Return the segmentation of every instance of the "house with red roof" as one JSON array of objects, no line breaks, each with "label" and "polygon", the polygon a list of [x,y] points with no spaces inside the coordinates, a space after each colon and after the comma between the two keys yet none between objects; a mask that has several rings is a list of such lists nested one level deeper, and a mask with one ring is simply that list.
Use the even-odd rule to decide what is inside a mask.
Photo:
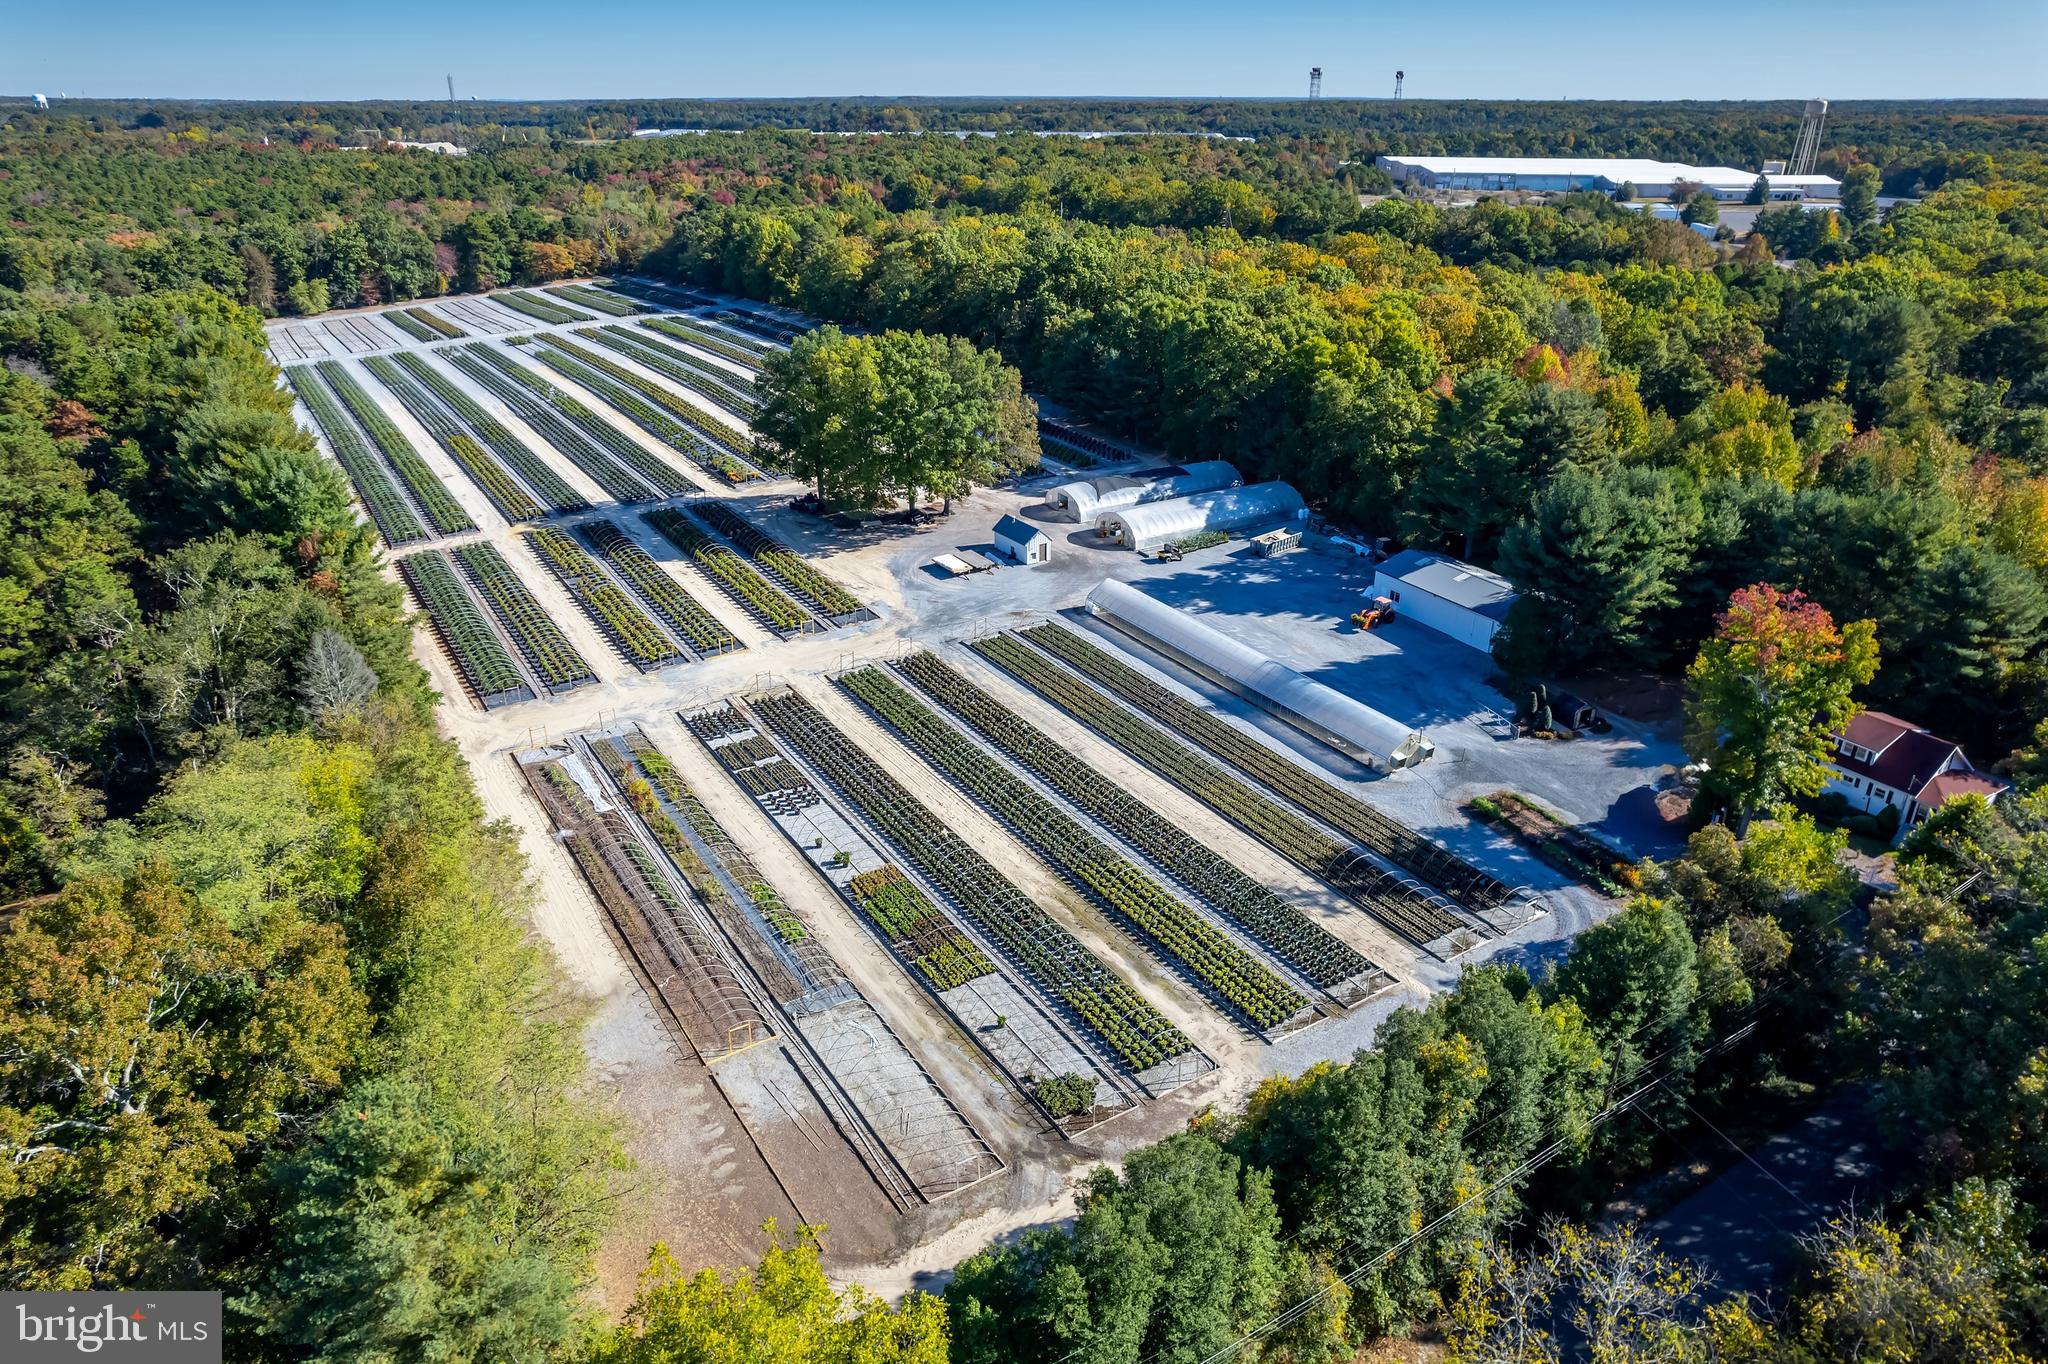
[{"label": "house with red roof", "polygon": [[1960,746],[1917,725],[1880,711],[1865,711],[1855,716],[1835,740],[1824,791],[1841,794],[1857,812],[1878,816],[1888,807],[1898,811],[1902,832],[1957,795],[1976,794],[1995,802],[2009,787],[2009,783],[1976,769]]}]

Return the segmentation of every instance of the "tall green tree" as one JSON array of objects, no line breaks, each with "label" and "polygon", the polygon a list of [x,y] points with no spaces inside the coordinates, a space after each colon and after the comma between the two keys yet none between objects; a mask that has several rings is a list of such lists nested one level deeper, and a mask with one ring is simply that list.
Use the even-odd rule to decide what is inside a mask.
[{"label": "tall green tree", "polygon": [[[1681,914],[1672,905],[1639,896],[1619,913],[1583,933],[1548,985],[1554,998],[1575,1004],[1600,1044],[1611,1095],[1623,1094],[1655,1074],[1687,1075],[1701,1034],[1699,959],[1696,944]],[[1653,1111],[1681,1107],[1686,1093],[1683,1081],[1665,1085],[1644,1100]],[[1626,1128],[1608,1128],[1608,1140],[1626,1144],[1642,1139]]]},{"label": "tall green tree", "polygon": [[824,327],[766,362],[761,383],[762,407],[753,424],[759,435],[785,451],[799,473],[817,483],[822,494],[871,504],[885,493],[896,493],[914,506],[926,492],[950,499],[1037,463],[1038,449],[1034,405],[1024,396],[1017,371],[963,339],[892,330],[870,336],[848,336]]},{"label": "tall green tree", "polygon": [[1205,1135],[1181,1134],[1131,1154],[1121,1176],[1102,1170],[1089,1182],[1072,1232],[1034,1234],[1019,1246],[983,1252],[960,1265],[946,1293],[957,1364],[1047,1364],[1062,1358],[1100,1364],[1143,1357],[1196,1364],[1272,1311],[1285,1268],[1269,1175],[1247,1167]]},{"label": "tall green tree", "polygon": [[1693,495],[1669,471],[1636,467],[1602,474],[1568,465],[1550,480],[1535,501],[1530,518],[1512,527],[1503,539],[1497,565],[1521,593],[1494,642],[1494,654],[1511,677],[1531,677],[1554,671],[1570,672],[1595,659],[1618,653],[1644,659],[1650,650],[1652,615],[1676,602],[1677,575],[1689,561],[1700,519]]},{"label": "tall green tree", "polygon": [[1866,163],[1851,168],[1843,174],[1840,196],[1842,216],[1852,230],[1860,229],[1876,220],[1878,191],[1881,177],[1877,168]]}]

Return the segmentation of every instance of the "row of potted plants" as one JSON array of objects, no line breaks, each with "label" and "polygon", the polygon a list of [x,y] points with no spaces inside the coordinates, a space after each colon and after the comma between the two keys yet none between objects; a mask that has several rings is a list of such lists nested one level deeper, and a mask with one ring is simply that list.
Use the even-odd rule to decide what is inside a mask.
[{"label": "row of potted plants", "polygon": [[446,534],[475,529],[474,521],[447,490],[391,420],[338,361],[321,361],[315,367],[380,451],[417,506],[436,531]]},{"label": "row of potted plants", "polygon": [[618,317],[630,316],[642,309],[628,300],[600,290],[581,285],[564,284],[546,287],[545,293],[595,312]]},{"label": "row of potted plants", "polygon": [[755,526],[724,502],[709,499],[692,503],[688,507],[708,525],[726,537],[795,595],[806,600],[824,616],[837,620],[861,614],[865,609],[860,601],[784,543]]},{"label": "row of potted plants", "polygon": [[384,465],[378,460],[311,366],[292,366],[285,369],[285,378],[307,408],[356,491],[358,499],[388,545],[394,547],[428,538],[425,528]]},{"label": "row of potted plants", "polygon": [[460,338],[468,334],[465,330],[441,315],[423,306],[415,306],[403,310],[406,315],[427,327],[444,339]]},{"label": "row of potted plants", "polygon": [[[920,652],[897,663],[895,668],[938,704],[965,722],[993,746],[1136,847],[1317,986],[1327,989],[1376,971],[1372,962],[1267,888],[1053,739],[1027,722],[933,654]],[[1007,636],[994,639],[1021,656],[1026,665],[1044,663]]]},{"label": "row of potted plants", "polygon": [[[732,930],[760,937],[760,923],[785,944],[806,943],[810,935],[804,923],[744,860],[726,869],[758,915],[758,923],[739,911],[725,881],[715,874],[687,835],[667,791],[658,791],[638,751],[628,758],[612,740],[602,739],[592,742],[590,750],[626,795],[629,803],[715,919]],[[787,979],[768,982],[781,998],[791,998],[824,983],[789,973]],[[668,767],[676,786],[699,812],[708,815]],[[720,834],[717,842],[727,849],[733,845]]]},{"label": "row of potted plants", "polygon": [[492,302],[550,324],[570,323],[592,320],[589,314],[563,306],[532,292],[514,290],[500,292],[490,296]]},{"label": "row of potted plants", "polygon": [[706,530],[673,508],[657,508],[643,514],[647,523],[713,578],[736,601],[772,629],[786,636],[803,633],[815,622],[783,592],[756,572],[739,554],[713,538]]},{"label": "row of potted plants", "polygon": [[847,886],[859,907],[941,993],[993,972],[987,957],[930,903],[923,893],[893,863],[853,876]]},{"label": "row of potted plants", "polygon": [[837,682],[903,738],[911,749],[996,816],[1073,886],[1096,899],[1140,942],[1174,961],[1259,1029],[1272,1029],[1307,1005],[1305,998],[1261,961],[1182,902],[967,737],[949,725],[878,668],[867,667],[842,675]]},{"label": "row of potted plants", "polygon": [[609,521],[595,521],[581,527],[582,534],[598,557],[685,643],[699,655],[714,655],[745,648],[726,626],[701,605],[616,525]]},{"label": "row of potted plants", "polygon": [[[613,406],[662,442],[710,472],[716,472],[716,461],[723,453],[698,432],[663,407],[682,404],[682,400],[658,392],[655,387],[581,347],[554,335],[542,338],[534,353],[542,362]],[[661,474],[648,476],[670,494],[694,491],[694,486],[678,472],[663,465]],[[638,452],[643,459],[659,464],[643,450]]]},{"label": "row of potted plants", "polygon": [[542,514],[543,508],[511,475],[479,446],[431,395],[386,356],[370,356],[364,360],[365,367],[394,396],[477,485],[509,522],[531,520]]},{"label": "row of potted plants", "polygon": [[568,689],[595,680],[590,667],[531,594],[495,545],[485,541],[475,541],[455,548],[453,559],[503,626],[537,678],[552,691]]},{"label": "row of potted plants", "polygon": [[[549,510],[559,512],[579,510],[589,504],[559,474],[420,353],[405,351],[391,357],[393,363],[432,394],[441,404],[479,437],[497,459],[510,469]],[[466,348],[455,348],[439,352],[460,368]]]},{"label": "row of potted plants", "polygon": [[718,335],[709,328],[677,316],[667,315],[640,319],[639,325],[664,334],[689,345],[741,365],[757,373],[761,370],[765,348],[753,349],[740,338]]},{"label": "row of potted plants", "polygon": [[[748,396],[703,377],[667,358],[676,353],[623,326],[610,325],[576,332],[577,340],[596,342],[666,376],[718,404],[751,419],[756,406]],[[557,335],[545,338],[627,385],[696,432],[696,418],[704,409],[610,359]]]},{"label": "row of potted plants", "polygon": [[439,551],[425,551],[397,560],[399,569],[413,595],[427,613],[437,636],[467,683],[480,699],[527,690],[525,679],[475,603],[463,589],[445,555]]},{"label": "row of potted plants", "polygon": [[550,568],[589,618],[627,662],[644,671],[684,661],[685,655],[573,538],[557,527],[543,525],[529,533],[530,542],[544,563]]},{"label": "row of potted plants", "polygon": [[493,346],[479,344],[446,350],[444,354],[455,367],[493,395],[612,498],[624,502],[644,501],[658,495],[626,460],[630,454],[646,455],[625,433],[619,431]]},{"label": "row of potted plants", "polygon": [[[575,332],[579,340],[593,341],[667,377],[719,405],[751,418],[757,409],[750,388],[734,389],[717,383],[676,362],[677,351],[633,329],[614,324]],[[704,408],[662,388],[603,355],[588,351],[570,342],[563,347],[660,406],[671,417],[730,456],[748,456],[751,443],[736,428],[706,412]],[[560,344],[568,339],[557,335],[545,339]]]},{"label": "row of potted plants", "polygon": [[979,852],[937,818],[805,699],[792,692],[761,698],[751,703],[766,725],[801,752],[871,824],[893,843],[907,861],[943,892],[1032,979],[1127,1066],[1139,1072],[1194,1049],[1189,1039],[995,868]]},{"label": "row of potted plants", "polygon": [[811,328],[782,322],[758,313],[725,308],[710,315],[714,320],[729,327],[783,347],[787,346]]},{"label": "row of potted plants", "polygon": [[1107,690],[1298,805],[1317,818],[1428,883],[1482,911],[1503,903],[1510,888],[1495,878],[1432,843],[1205,710],[1172,693],[1063,626],[1049,622],[1020,632],[1024,639],[1070,665]]},{"label": "row of potted plants", "polygon": [[1366,912],[1409,940],[1427,944],[1465,926],[1425,895],[1404,885],[1347,845],[1195,751],[1161,727],[1120,706],[1092,686],[1007,637],[975,642],[971,647],[1176,786],[1269,847],[1353,899]]},{"label": "row of potted plants", "polygon": [[438,332],[403,309],[391,309],[380,315],[383,320],[397,327],[412,339],[423,342],[431,342],[443,339]]},{"label": "row of potted plants", "polygon": [[751,380],[689,351],[674,342],[653,336],[635,328],[609,324],[583,331],[578,335],[607,345],[684,386],[750,419],[758,411],[758,395]]}]

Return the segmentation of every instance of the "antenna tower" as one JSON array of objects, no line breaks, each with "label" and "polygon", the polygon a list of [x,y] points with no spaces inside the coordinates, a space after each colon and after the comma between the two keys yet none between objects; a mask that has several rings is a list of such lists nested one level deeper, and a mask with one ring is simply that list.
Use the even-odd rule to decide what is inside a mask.
[{"label": "antenna tower", "polygon": [[1798,133],[1789,166],[1789,173],[1793,175],[1809,175],[1813,173],[1829,107],[1826,99],[1813,99],[1807,103],[1800,129]]},{"label": "antenna tower", "polygon": [[1403,97],[1403,86],[1405,75],[1405,70],[1396,70],[1393,98],[1398,103]]},{"label": "antenna tower", "polygon": [[1317,66],[1311,68],[1309,75],[1309,100],[1315,100],[1320,98],[1322,75],[1322,68]]}]

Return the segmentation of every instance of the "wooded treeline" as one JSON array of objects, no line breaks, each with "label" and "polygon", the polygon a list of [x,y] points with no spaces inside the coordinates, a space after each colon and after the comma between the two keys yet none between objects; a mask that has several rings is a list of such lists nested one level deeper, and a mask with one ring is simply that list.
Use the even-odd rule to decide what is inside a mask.
[{"label": "wooded treeline", "polygon": [[295,423],[254,314],[209,290],[65,304],[0,295],[0,707],[0,891],[10,903],[0,957],[0,1278],[9,1288],[210,1287],[228,1296],[230,1357],[351,1361],[421,1357],[539,1359],[575,1339],[584,1322],[579,1297],[622,1161],[609,1120],[581,1099],[580,1015],[526,931],[526,870],[509,830],[486,822],[464,765],[430,725],[431,692],[410,654],[410,622],[339,472]]},{"label": "wooded treeline", "polygon": [[2036,183],[1962,183],[1876,222],[1829,228],[1832,264],[1779,265],[1761,245],[1725,261],[1691,231],[1582,196],[1542,209],[1487,203],[1463,212],[1389,200],[1311,242],[1248,239],[1229,228],[1177,234],[1112,228],[1042,215],[715,208],[689,215],[650,268],[868,326],[950,333],[999,349],[1034,387],[1086,418],[1181,458],[1230,458],[1252,478],[1286,478],[1342,523],[1498,564],[1527,591],[1500,649],[1511,673],[1556,676],[1591,666],[1683,666],[1732,590],[1758,580],[1805,590],[1842,620],[1874,618],[1891,659],[1867,698],[1969,743],[1985,762],[2002,757],[2048,717],[2048,677],[2041,656],[2048,601],[2048,193]]},{"label": "wooded treeline", "polygon": [[[319,103],[242,101],[63,100],[47,112],[8,110],[26,128],[81,122],[94,130],[195,127],[248,138],[348,137],[361,128],[397,135],[496,139],[621,137],[642,129],[748,130],[789,129],[836,133],[1005,133],[1030,132],[1209,135],[1215,137],[1344,139],[1359,154],[1581,155],[1642,157],[1704,164],[1755,165],[1787,158],[1801,122],[1805,101],[1529,101],[1348,99],[916,98],[841,98],[745,100],[461,101],[453,114],[443,99]],[[1925,152],[2010,154],[2048,150],[2048,100],[1963,99],[1932,101],[1834,101],[1829,112],[1830,144],[1887,163]]]}]

